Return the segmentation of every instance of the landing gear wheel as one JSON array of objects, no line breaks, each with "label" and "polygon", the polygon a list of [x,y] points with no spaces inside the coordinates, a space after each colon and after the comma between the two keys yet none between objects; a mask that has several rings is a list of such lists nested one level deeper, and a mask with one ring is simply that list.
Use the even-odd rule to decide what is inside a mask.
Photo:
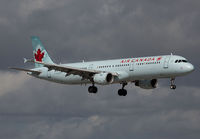
[{"label": "landing gear wheel", "polygon": [[88,91],[90,93],[97,93],[98,90],[96,86],[89,86]]},{"label": "landing gear wheel", "polygon": [[93,89],[93,93],[97,93],[98,90],[97,87],[94,86]]},{"label": "landing gear wheel", "polygon": [[127,90],[123,89],[119,89],[118,91],[118,95],[121,96],[126,96],[127,94]]},{"label": "landing gear wheel", "polygon": [[123,93],[122,89],[119,89],[118,91],[118,95],[121,96],[123,95]]},{"label": "landing gear wheel", "polygon": [[92,93],[92,86],[89,86],[88,91],[90,93]]},{"label": "landing gear wheel", "polygon": [[172,85],[171,84],[170,89],[174,89],[175,90],[176,89],[176,85]]},{"label": "landing gear wheel", "polygon": [[119,89],[118,91],[118,95],[121,96],[126,96],[127,94],[127,90],[126,90],[123,88],[127,85],[126,81],[125,83],[122,83],[122,89]]},{"label": "landing gear wheel", "polygon": [[171,82],[170,89],[176,89],[176,86],[174,82],[175,80],[175,78],[171,78]]},{"label": "landing gear wheel", "polygon": [[126,96],[127,94],[127,90],[123,89],[123,96]]}]

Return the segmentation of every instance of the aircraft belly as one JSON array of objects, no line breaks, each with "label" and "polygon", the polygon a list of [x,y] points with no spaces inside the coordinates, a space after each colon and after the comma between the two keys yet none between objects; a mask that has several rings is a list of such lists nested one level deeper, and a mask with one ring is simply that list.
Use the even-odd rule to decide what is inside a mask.
[{"label": "aircraft belly", "polygon": [[148,79],[157,78],[159,78],[161,73],[160,69],[162,68],[159,66],[144,66],[142,67],[143,66],[135,68],[135,70],[131,75],[132,80]]}]

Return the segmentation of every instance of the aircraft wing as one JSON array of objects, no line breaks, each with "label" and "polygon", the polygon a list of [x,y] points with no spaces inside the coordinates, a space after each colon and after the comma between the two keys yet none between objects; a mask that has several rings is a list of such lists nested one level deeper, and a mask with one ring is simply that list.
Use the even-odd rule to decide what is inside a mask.
[{"label": "aircraft wing", "polygon": [[[64,72],[66,73],[66,76],[68,76],[72,74],[74,75],[78,75],[82,77],[84,78],[82,79],[91,79],[91,77],[95,74],[101,73],[103,71],[89,69],[85,69],[79,68],[68,66],[63,66],[55,64],[49,64],[41,62],[35,61],[35,63],[45,65],[43,66],[48,68],[48,70],[54,70]],[[119,74],[115,73],[110,73],[114,76],[116,76]]]},{"label": "aircraft wing", "polygon": [[38,75],[42,72],[39,71],[35,71],[30,69],[16,68],[10,67],[10,69],[18,70],[21,71],[30,72],[34,74]]}]

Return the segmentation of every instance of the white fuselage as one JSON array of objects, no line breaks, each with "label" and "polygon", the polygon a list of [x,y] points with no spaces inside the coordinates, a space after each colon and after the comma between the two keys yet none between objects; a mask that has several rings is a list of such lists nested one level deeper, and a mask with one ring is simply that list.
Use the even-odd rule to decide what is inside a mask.
[{"label": "white fuselage", "polygon": [[[173,78],[175,77],[184,75],[189,73],[194,70],[194,68],[192,64],[188,63],[186,59],[180,56],[172,55],[165,55],[161,56],[154,56],[146,57],[132,58],[122,59],[110,60],[100,61],[84,62],[80,63],[62,64],[62,66],[69,66],[78,68],[83,69],[89,69],[96,70],[104,72],[114,72],[118,74],[118,76],[115,76],[113,83],[117,83],[130,82],[138,80],[145,80],[163,78]],[[58,71],[52,70],[48,71],[47,67],[42,67],[35,70],[37,70],[42,72],[39,76],[34,75],[35,77],[43,79],[54,82],[66,84],[84,84],[91,83],[91,81],[87,79],[83,80],[81,76],[72,74],[66,77],[66,73]]]}]

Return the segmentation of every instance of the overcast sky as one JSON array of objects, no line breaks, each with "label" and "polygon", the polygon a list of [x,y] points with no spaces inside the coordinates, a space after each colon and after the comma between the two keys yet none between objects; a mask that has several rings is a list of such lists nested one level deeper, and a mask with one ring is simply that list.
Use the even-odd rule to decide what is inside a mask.
[{"label": "overcast sky", "polygon": [[[200,0],[79,0],[19,0],[15,1],[5,0],[0,0],[0,57],[1,61],[0,68],[0,138],[11,139],[56,139],[109,139],[113,138],[118,139],[130,138],[141,139],[200,139],[200,74],[199,70],[200,36]],[[153,90],[144,90],[136,87],[132,84],[127,85],[128,95],[125,97],[118,97],[117,90],[122,87],[120,85],[100,86],[98,94],[88,94],[87,89],[88,86],[73,86],[56,84],[30,77],[24,73],[13,71],[6,69],[11,66],[30,68],[34,66],[30,64],[23,64],[23,57],[32,58],[32,49],[30,37],[33,35],[39,36],[49,53],[54,62],[59,63],[75,62],[84,60],[88,61],[95,60],[168,54],[172,53],[178,55],[185,56],[195,67],[195,71],[189,75],[182,77],[176,79],[177,90],[169,90],[169,79],[163,80],[159,80],[159,87]]]}]

